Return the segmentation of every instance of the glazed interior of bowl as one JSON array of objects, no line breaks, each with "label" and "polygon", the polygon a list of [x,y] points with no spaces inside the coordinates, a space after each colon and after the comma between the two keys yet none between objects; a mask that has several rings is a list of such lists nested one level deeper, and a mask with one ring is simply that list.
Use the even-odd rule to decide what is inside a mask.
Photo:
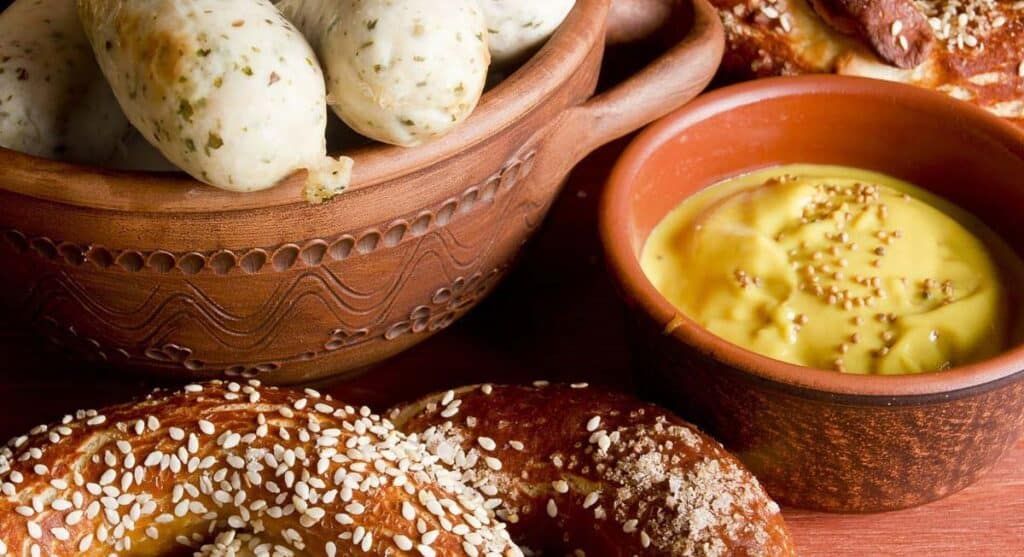
[{"label": "glazed interior of bowl", "polygon": [[[637,259],[650,232],[668,212],[693,193],[724,179],[765,167],[794,163],[831,164],[877,171],[914,183],[943,197],[980,218],[1024,257],[1024,238],[1019,225],[1024,211],[1024,133],[994,117],[946,96],[887,82],[830,76],[762,80],[719,90],[672,114],[642,134],[626,152],[613,173],[606,195],[601,227],[611,264],[630,300],[678,338],[732,366],[772,380],[822,391],[858,395],[923,395],[967,389],[1024,371],[1024,345],[1018,345],[996,358],[942,372],[899,376],[862,376],[805,368],[764,357],[721,340],[678,312],[644,277]],[[1008,284],[1014,318],[1020,321],[1023,291],[1019,284]]]}]

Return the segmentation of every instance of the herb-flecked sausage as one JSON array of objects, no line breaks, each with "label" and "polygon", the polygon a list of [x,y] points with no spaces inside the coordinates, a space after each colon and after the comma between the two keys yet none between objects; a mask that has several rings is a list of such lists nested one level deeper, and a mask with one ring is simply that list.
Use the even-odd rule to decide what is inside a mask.
[{"label": "herb-flecked sausage", "polygon": [[283,12],[300,26],[317,49],[327,77],[330,106],[354,130],[378,141],[405,146],[415,146],[443,136],[468,117],[477,105],[483,90],[490,61],[484,19],[476,0],[447,0],[442,5],[432,0],[286,0],[279,4]]},{"label": "herb-flecked sausage", "polygon": [[501,66],[519,62],[542,45],[561,24],[575,4],[575,0],[478,0],[484,14],[488,29],[488,42],[493,64]]},{"label": "herb-flecked sausage", "polygon": [[73,0],[18,0],[0,15],[0,146],[39,157],[97,164],[105,162],[113,153],[123,135],[129,131],[130,127],[97,65],[79,21]]},{"label": "herb-flecked sausage", "polygon": [[[77,0],[81,21],[101,67],[130,122],[173,163],[199,180],[229,191],[252,191],[268,188],[298,169],[310,169],[310,176],[324,177],[333,173],[321,171],[328,162],[325,143],[326,99],[324,77],[309,44],[268,0]],[[338,182],[324,189],[335,191],[343,187],[351,161],[336,162]]]}]

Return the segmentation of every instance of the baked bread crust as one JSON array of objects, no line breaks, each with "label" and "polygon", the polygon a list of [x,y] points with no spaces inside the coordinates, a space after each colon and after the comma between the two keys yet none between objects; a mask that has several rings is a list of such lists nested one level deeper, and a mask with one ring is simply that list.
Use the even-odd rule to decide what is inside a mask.
[{"label": "baked bread crust", "polygon": [[511,534],[525,549],[553,555],[772,556],[793,555],[792,543],[777,505],[769,499],[755,478],[716,442],[666,411],[624,395],[581,386],[549,386],[542,383],[535,387],[481,386],[440,393],[394,410],[389,415],[399,429],[419,436],[442,461],[464,472],[464,480],[491,498],[485,505],[496,508],[498,516],[508,521]]},{"label": "baked bread crust", "polygon": [[228,531],[211,544],[216,555],[217,543],[236,539],[232,530],[246,529],[266,541],[263,554],[334,556],[522,555],[484,506],[482,494],[461,484],[459,475],[438,464],[421,443],[414,442],[366,409],[355,409],[312,391],[277,390],[257,384],[215,383],[189,386],[182,392],[155,394],[142,401],[99,411],[84,411],[15,439],[0,454],[0,555],[53,556],[161,555],[185,546],[195,549],[224,529]]},{"label": "baked bread crust", "polygon": [[[900,0],[913,7],[928,21],[934,43],[913,67],[903,68],[881,58],[863,34],[850,35],[838,30],[817,13],[808,0],[712,0],[725,23],[728,45],[722,71],[731,79],[812,73],[830,73],[885,79],[936,90],[975,104],[1018,125],[1024,125],[1024,0]],[[923,48],[927,35],[916,31],[910,21],[897,23],[895,17],[890,23],[874,21],[872,28],[877,36],[887,27],[892,37],[906,36],[908,50]],[[843,0],[821,0],[832,7]]]}]

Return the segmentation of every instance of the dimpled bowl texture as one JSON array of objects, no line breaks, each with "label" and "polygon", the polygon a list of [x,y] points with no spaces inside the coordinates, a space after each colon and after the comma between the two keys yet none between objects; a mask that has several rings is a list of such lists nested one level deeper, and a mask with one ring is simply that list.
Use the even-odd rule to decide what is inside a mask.
[{"label": "dimpled bowl texture", "polygon": [[518,251],[542,221],[571,166],[595,148],[681,106],[706,87],[720,62],[724,41],[720,22],[705,0],[675,2],[664,12],[678,32],[672,46],[657,60],[615,88],[593,98],[608,29],[610,37],[643,26],[636,11],[612,8],[610,0],[581,0],[557,33],[529,63],[485,95],[473,117],[446,138],[414,149],[376,145],[350,152],[356,163],[351,190],[319,207],[301,201],[302,175],[295,176],[273,189],[241,196],[206,187],[182,175],[119,172],[42,160],[0,149],[0,299],[46,337],[82,355],[125,370],[177,378],[256,377],[269,382],[291,384],[344,376],[398,353],[448,326],[485,297],[508,270]]},{"label": "dimpled bowl texture", "polygon": [[[634,140],[613,171],[601,208],[601,230],[610,269],[631,312],[637,363],[648,391],[706,428],[746,462],[777,500],[795,506],[832,511],[873,512],[914,506],[949,495],[977,480],[1018,438],[1024,422],[1024,347],[1017,346],[994,359],[938,373],[901,376],[858,376],[791,365],[755,354],[719,339],[677,311],[646,281],[637,259],[652,228],[687,196],[723,179],[763,167],[792,163],[836,164],[884,172],[931,190],[978,216],[1024,256],[1024,237],[1019,224],[1024,211],[1024,136],[1017,129],[971,106],[938,94],[886,82],[828,76],[766,79],[718,90],[661,120]],[[1008,285],[1016,320],[1024,293],[1018,285]]]}]

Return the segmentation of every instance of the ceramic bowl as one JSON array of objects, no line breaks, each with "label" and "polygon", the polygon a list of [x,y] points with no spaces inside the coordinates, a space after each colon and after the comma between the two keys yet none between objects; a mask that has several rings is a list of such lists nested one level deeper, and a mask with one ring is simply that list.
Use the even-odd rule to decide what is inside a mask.
[{"label": "ceramic bowl", "polygon": [[621,35],[638,26],[635,11],[612,9],[610,0],[580,0],[560,30],[529,63],[485,95],[477,111],[462,127],[440,141],[413,149],[374,145],[351,153],[356,163],[352,189],[328,204],[314,207],[301,200],[302,176],[296,176],[271,190],[242,195],[213,190],[182,175],[118,172],[43,160],[0,149],[0,298],[49,338],[84,355],[123,369],[182,378],[253,377],[276,383],[299,383],[344,375],[398,353],[451,324],[490,292],[543,218],[569,170],[590,151],[681,106],[708,85],[720,60],[725,40],[716,14],[705,0],[678,2],[675,27],[687,32],[657,61],[614,89],[593,98],[608,28]]},{"label": "ceramic bowl", "polygon": [[[887,82],[829,76],[767,79],[725,88],[705,96],[649,128],[632,143],[613,171],[601,208],[601,231],[611,271],[633,316],[637,360],[647,389],[698,423],[740,455],[779,501],[796,506],[833,511],[871,512],[913,506],[948,495],[974,482],[1015,442],[1024,426],[1024,346],[1017,346],[994,359],[938,373],[898,376],[863,376],[811,369],[770,359],[723,341],[680,313],[654,289],[641,270],[637,257],[652,228],[682,200],[714,182],[760,168],[787,163],[837,164],[879,171],[910,181],[943,196],[982,219],[1024,256],[1024,238],[1019,225],[1024,209],[1024,133],[976,108],[939,94]],[[1022,307],[1020,285],[1009,285],[1015,311]]]}]

